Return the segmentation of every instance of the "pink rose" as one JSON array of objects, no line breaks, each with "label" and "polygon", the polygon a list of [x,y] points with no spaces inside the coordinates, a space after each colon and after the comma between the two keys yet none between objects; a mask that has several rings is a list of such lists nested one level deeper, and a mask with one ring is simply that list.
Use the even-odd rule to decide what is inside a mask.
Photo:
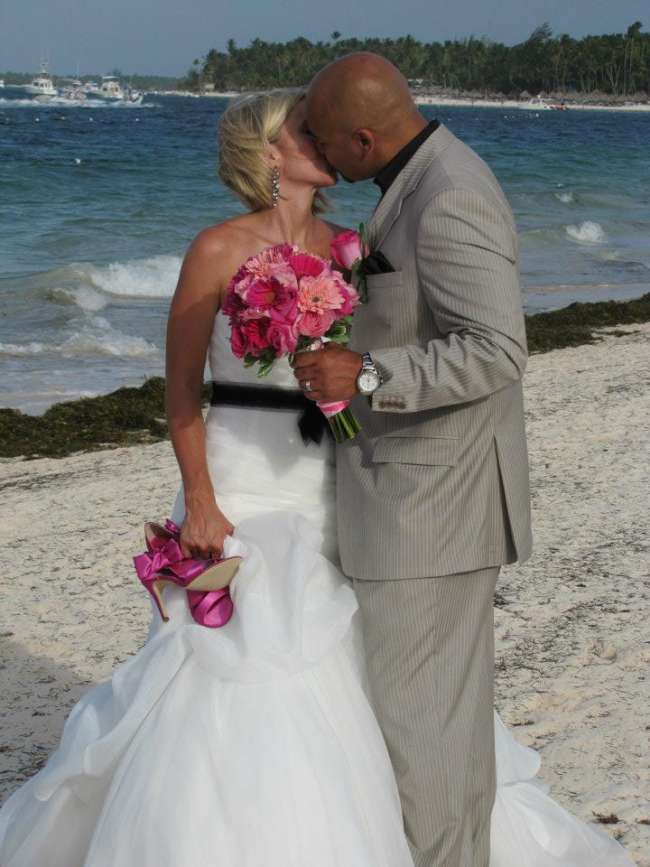
[{"label": "pink rose", "polygon": [[244,342],[246,347],[246,351],[257,357],[269,346],[268,335],[269,319],[265,318],[259,318],[249,319],[243,322],[240,326]]},{"label": "pink rose", "polygon": [[297,329],[301,335],[312,337],[321,337],[326,334],[336,319],[336,315],[334,311],[324,311],[320,312],[310,311],[305,311],[300,316],[297,323]]},{"label": "pink rose", "polygon": [[345,269],[350,270],[357,260],[363,258],[364,252],[361,238],[358,232],[351,230],[347,230],[338,234],[331,242],[330,249],[333,260],[339,265]]},{"label": "pink rose", "polygon": [[246,351],[246,341],[240,325],[233,325],[231,332],[231,346],[233,354],[238,358],[244,358]]},{"label": "pink rose", "polygon": [[274,321],[272,320],[268,326],[267,335],[269,343],[276,351],[279,356],[295,352],[297,345],[297,335],[293,324],[285,321]]}]

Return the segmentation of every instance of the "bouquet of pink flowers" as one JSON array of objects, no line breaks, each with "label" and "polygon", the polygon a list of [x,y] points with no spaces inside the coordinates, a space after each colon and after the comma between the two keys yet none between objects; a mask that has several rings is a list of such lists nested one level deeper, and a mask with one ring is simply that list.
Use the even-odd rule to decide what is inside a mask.
[{"label": "bouquet of pink flowers", "polygon": [[[231,328],[231,347],[235,356],[242,359],[246,366],[259,365],[258,376],[264,376],[269,373],[276,359],[309,349],[327,340],[348,344],[353,311],[359,302],[358,293],[326,259],[305,252],[296,246],[283,244],[265,248],[242,265],[229,284],[222,312],[229,316]],[[349,401],[318,402],[318,406],[327,418],[337,441],[353,438],[360,428],[349,408]]]}]

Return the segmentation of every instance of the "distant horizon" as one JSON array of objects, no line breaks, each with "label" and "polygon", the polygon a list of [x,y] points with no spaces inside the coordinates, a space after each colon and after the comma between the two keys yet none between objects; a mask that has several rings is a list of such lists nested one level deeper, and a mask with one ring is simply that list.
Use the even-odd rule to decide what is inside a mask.
[{"label": "distant horizon", "polygon": [[[642,20],[645,31],[649,22],[647,0],[621,0],[613,10],[607,0],[576,0],[570,5],[560,0],[531,0],[523,10],[515,0],[504,0],[498,14],[486,10],[480,0],[458,0],[452,9],[426,0],[404,0],[400,17],[410,22],[401,34],[392,33],[394,11],[385,0],[375,0],[371,15],[356,7],[352,10],[341,0],[333,0],[326,10],[307,11],[298,0],[282,0],[288,14],[280,21],[264,6],[250,11],[244,26],[245,7],[257,5],[261,0],[241,0],[238,10],[217,10],[210,0],[194,0],[189,10],[168,9],[169,0],[116,0],[118,21],[132,20],[134,27],[115,29],[115,17],[106,18],[99,0],[88,0],[79,18],[77,30],[64,26],[57,9],[65,0],[53,0],[35,22],[28,10],[41,0],[23,0],[22,5],[0,11],[0,29],[4,30],[3,74],[31,75],[39,72],[41,59],[47,60],[50,73],[57,76],[100,76],[120,68],[122,75],[181,79],[188,73],[195,58],[204,57],[209,50],[225,51],[229,39],[234,39],[238,47],[245,47],[257,38],[270,43],[284,43],[303,37],[314,43],[332,41],[332,34],[339,31],[341,39],[400,39],[417,32],[416,40],[425,43],[485,38],[510,47],[524,42],[535,28],[548,21],[555,37],[565,34],[575,38],[623,33],[635,20]],[[294,33],[283,32],[288,20],[297,28]],[[255,27],[257,32],[242,32],[242,27]],[[327,14],[328,22],[312,20]],[[214,21],[215,14],[231,20]],[[309,23],[297,20],[307,15]]]}]

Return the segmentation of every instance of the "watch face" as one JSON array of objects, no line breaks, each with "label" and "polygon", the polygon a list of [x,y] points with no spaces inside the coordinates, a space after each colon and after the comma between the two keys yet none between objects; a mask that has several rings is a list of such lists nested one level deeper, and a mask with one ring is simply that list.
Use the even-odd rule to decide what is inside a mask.
[{"label": "watch face", "polygon": [[380,380],[378,374],[372,370],[362,370],[358,378],[358,386],[361,393],[365,394],[373,392],[379,385]]}]

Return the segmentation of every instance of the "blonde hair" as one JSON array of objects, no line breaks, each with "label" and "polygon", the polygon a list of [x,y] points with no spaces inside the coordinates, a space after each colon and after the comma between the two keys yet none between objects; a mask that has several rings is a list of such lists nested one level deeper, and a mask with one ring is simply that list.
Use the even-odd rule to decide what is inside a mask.
[{"label": "blonde hair", "polygon": [[[232,101],[219,121],[219,147],[218,174],[222,181],[250,210],[255,211],[272,207],[272,169],[263,157],[267,145],[278,138],[282,127],[291,111],[305,96],[306,88],[283,88],[260,93],[247,94]],[[313,203],[313,213],[320,213],[328,208],[327,199],[321,191],[316,191]]]}]

